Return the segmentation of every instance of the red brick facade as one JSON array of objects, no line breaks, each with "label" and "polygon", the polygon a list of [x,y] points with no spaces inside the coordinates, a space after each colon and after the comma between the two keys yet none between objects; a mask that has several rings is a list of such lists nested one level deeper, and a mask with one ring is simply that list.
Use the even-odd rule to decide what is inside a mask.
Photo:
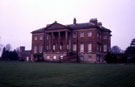
[{"label": "red brick facade", "polygon": [[95,19],[91,19],[90,22],[86,23],[77,24],[75,18],[74,20],[74,24],[68,25],[63,25],[56,22],[47,26],[46,27],[32,32],[32,57],[33,61],[42,61],[61,62],[78,62],[97,63],[101,62],[100,63],[104,62],[104,57],[109,50],[110,50],[111,42],[111,32],[110,30],[103,27],[102,24]]}]

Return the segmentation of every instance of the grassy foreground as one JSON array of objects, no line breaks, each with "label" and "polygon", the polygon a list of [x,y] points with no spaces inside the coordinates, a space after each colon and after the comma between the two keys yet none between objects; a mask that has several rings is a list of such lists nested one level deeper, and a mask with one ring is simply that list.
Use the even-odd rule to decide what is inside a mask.
[{"label": "grassy foreground", "polygon": [[69,64],[51,63],[35,63],[17,62],[0,62],[0,87],[135,87],[135,65],[113,64]]}]

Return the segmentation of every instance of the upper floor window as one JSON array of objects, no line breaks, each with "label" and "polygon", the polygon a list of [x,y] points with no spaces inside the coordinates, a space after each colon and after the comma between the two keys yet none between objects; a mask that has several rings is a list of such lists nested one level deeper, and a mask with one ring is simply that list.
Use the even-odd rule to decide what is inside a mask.
[{"label": "upper floor window", "polygon": [[80,32],[80,37],[84,37],[84,32]]},{"label": "upper floor window", "polygon": [[39,49],[39,53],[42,53],[43,49],[42,45],[40,45]]},{"label": "upper floor window", "polygon": [[97,33],[97,38],[99,38],[99,33]]},{"label": "upper floor window", "polygon": [[77,36],[77,32],[73,32],[73,38],[76,38]]},{"label": "upper floor window", "polygon": [[47,44],[46,49],[47,50],[49,50],[49,46]]},{"label": "upper floor window", "polygon": [[49,39],[49,35],[46,35],[46,39],[48,40]]},{"label": "upper floor window", "polygon": [[34,53],[37,53],[37,46],[35,44],[34,49]]},{"label": "upper floor window", "polygon": [[40,40],[43,40],[43,36],[40,36]]},{"label": "upper floor window", "polygon": [[73,51],[76,51],[77,49],[77,48],[76,44],[73,44]]},{"label": "upper floor window", "polygon": [[53,46],[53,50],[55,50],[55,43]]},{"label": "upper floor window", "polygon": [[80,44],[80,52],[84,52],[84,44]]},{"label": "upper floor window", "polygon": [[107,35],[104,35],[104,39],[107,39]]},{"label": "upper floor window", "polygon": [[36,37],[35,35],[34,40],[37,40],[37,36]]},{"label": "upper floor window", "polygon": [[92,37],[92,32],[88,32],[88,37]]},{"label": "upper floor window", "polygon": [[47,59],[50,59],[50,56],[47,56]]},{"label": "upper floor window", "polygon": [[103,48],[104,52],[107,52],[107,45],[104,45]]},{"label": "upper floor window", "polygon": [[88,52],[92,52],[92,44],[90,42],[88,45]]}]

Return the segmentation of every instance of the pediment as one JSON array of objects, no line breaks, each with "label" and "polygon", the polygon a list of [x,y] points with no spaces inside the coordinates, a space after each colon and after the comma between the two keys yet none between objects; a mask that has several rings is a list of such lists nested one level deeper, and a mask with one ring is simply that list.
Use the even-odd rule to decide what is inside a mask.
[{"label": "pediment", "polygon": [[56,22],[52,24],[51,24],[46,27],[47,30],[56,29],[65,29],[67,27],[63,25]]}]

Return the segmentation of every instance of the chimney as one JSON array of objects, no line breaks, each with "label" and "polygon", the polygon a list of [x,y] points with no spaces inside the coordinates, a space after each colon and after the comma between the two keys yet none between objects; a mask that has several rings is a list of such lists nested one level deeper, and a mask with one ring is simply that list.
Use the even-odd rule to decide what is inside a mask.
[{"label": "chimney", "polygon": [[76,18],[73,19],[73,24],[76,24]]},{"label": "chimney", "polygon": [[102,26],[102,22],[98,22],[98,25],[101,26]]},{"label": "chimney", "polygon": [[92,23],[96,24],[96,26],[98,22],[97,18],[93,18],[89,21]]}]

